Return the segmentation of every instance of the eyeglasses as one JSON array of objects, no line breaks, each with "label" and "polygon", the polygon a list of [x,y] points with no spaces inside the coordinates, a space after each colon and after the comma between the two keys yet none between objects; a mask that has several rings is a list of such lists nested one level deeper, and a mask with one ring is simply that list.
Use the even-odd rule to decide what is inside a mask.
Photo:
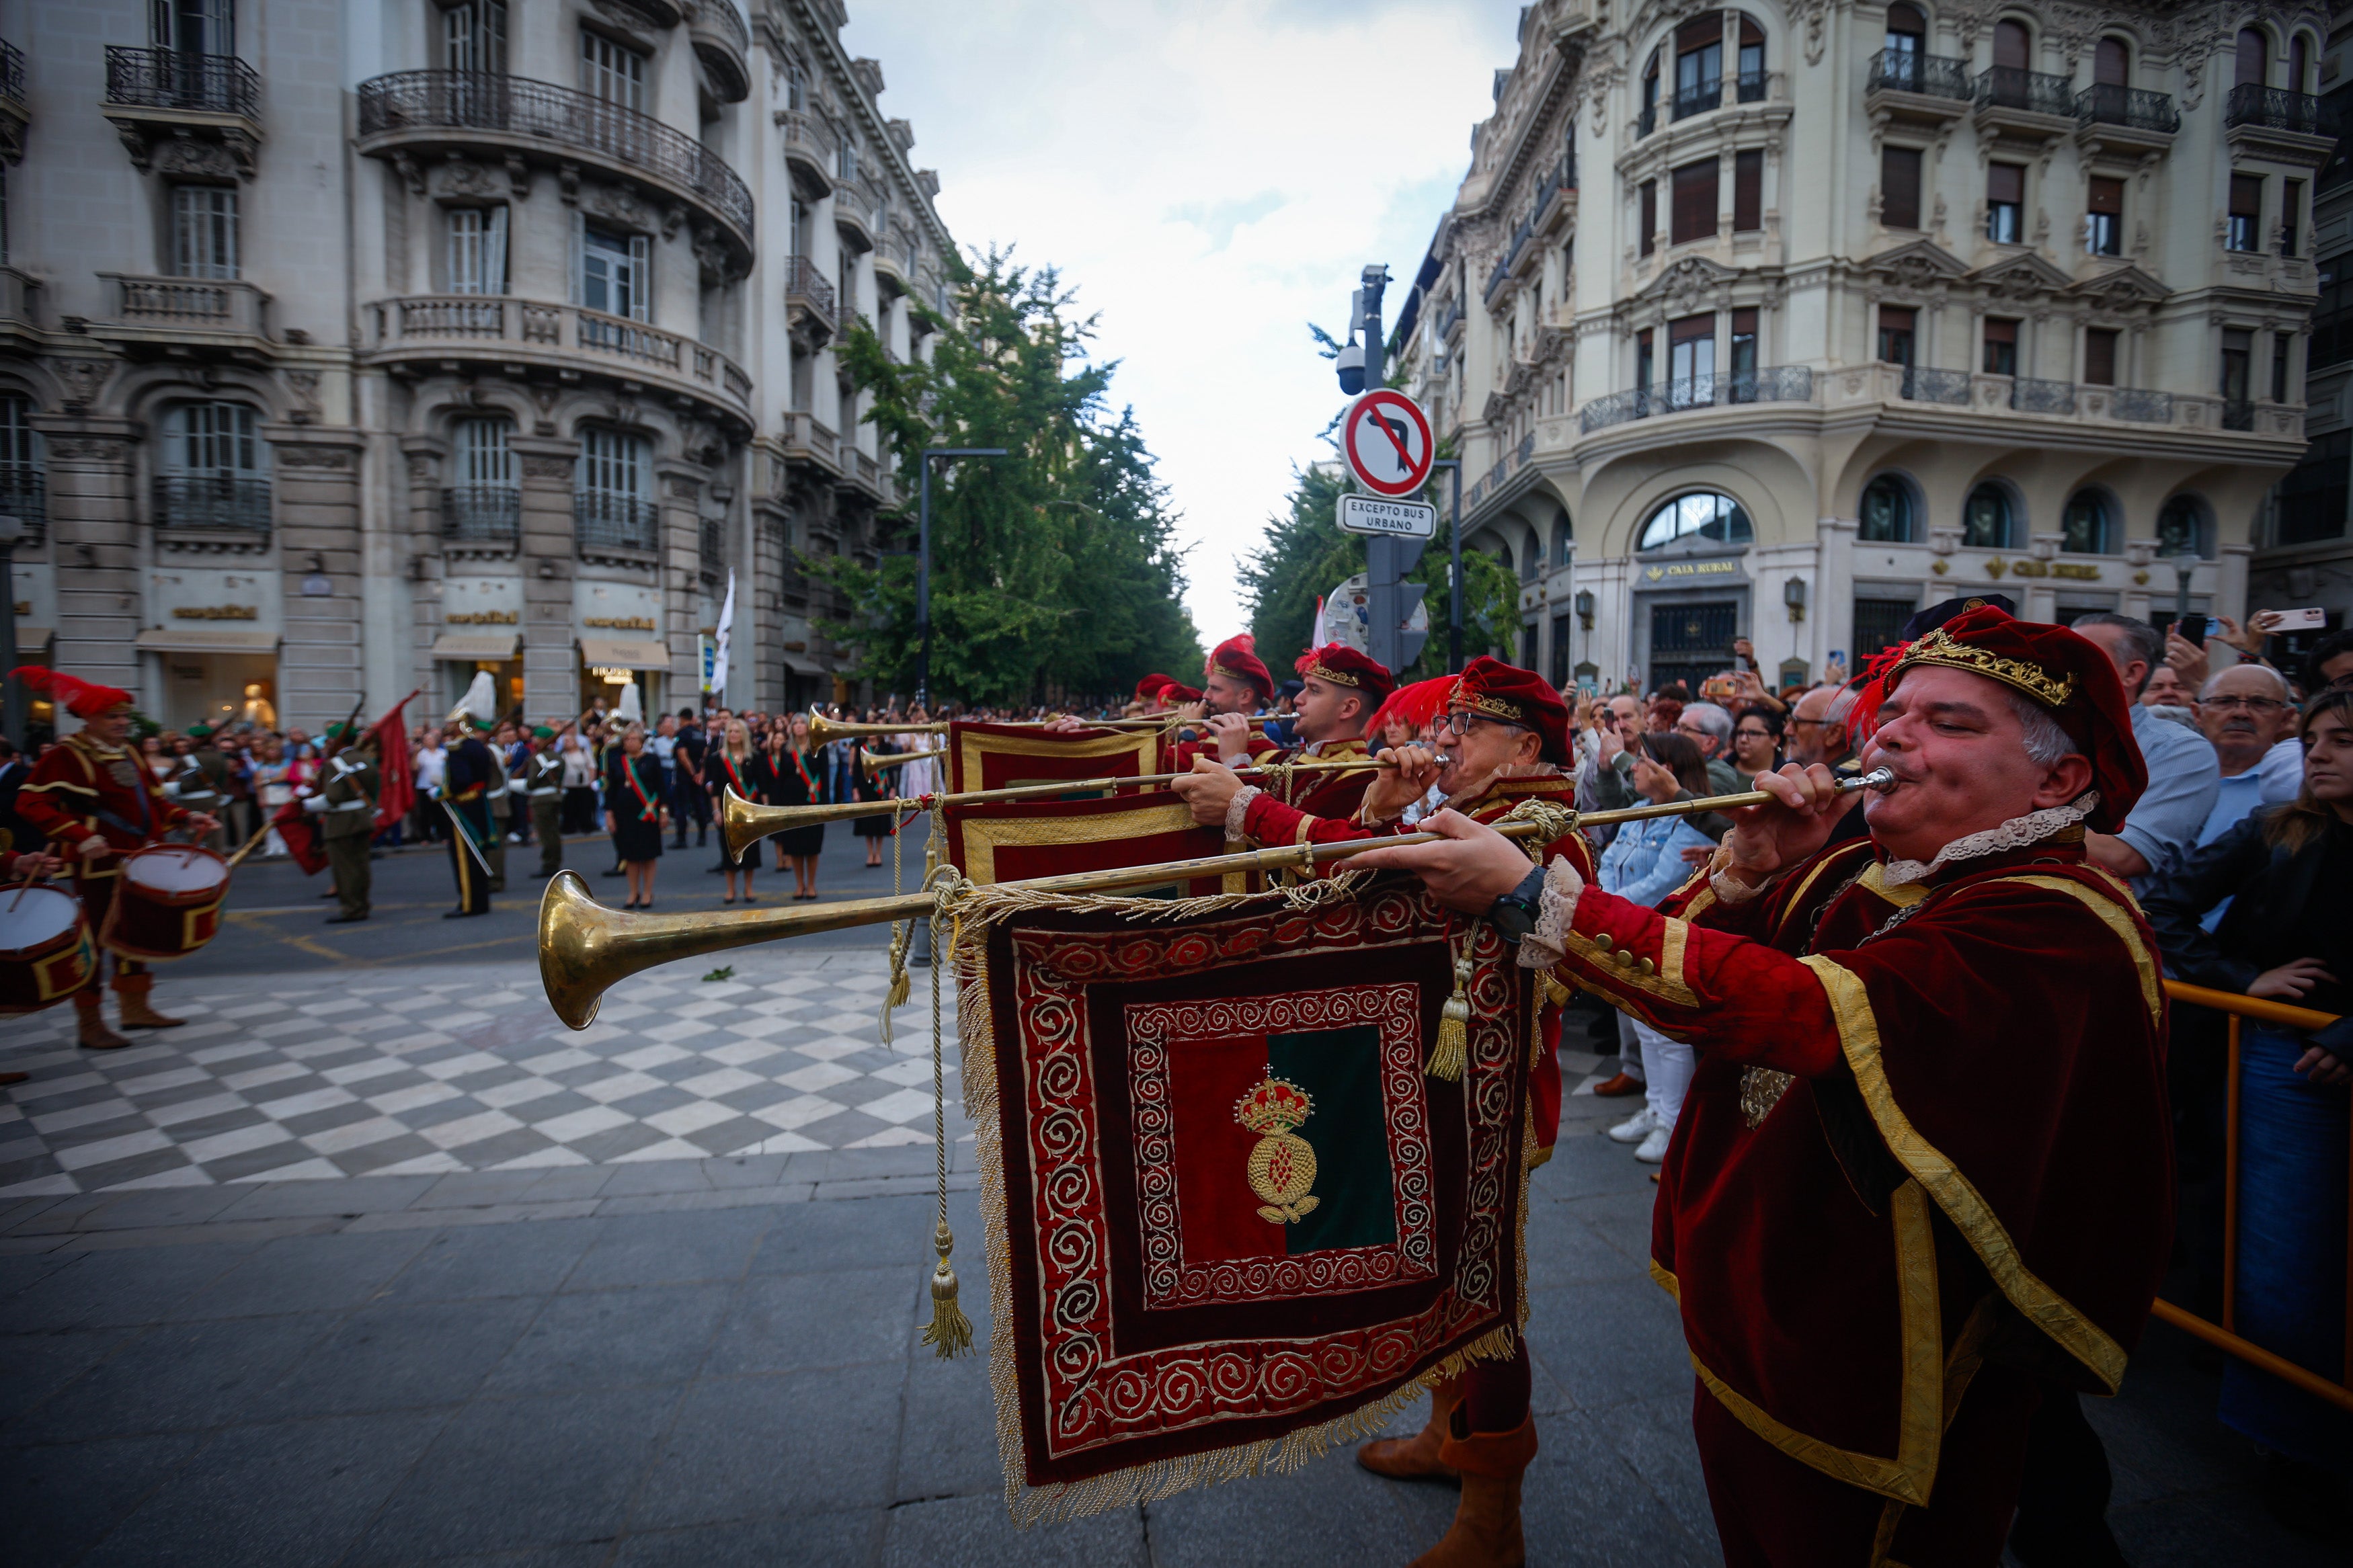
[{"label": "eyeglasses", "polygon": [[1487,719],[1466,710],[1457,710],[1442,717],[1438,722],[1438,729],[1459,737],[1466,734],[1475,723],[1491,723],[1508,730],[1525,731],[1528,727],[1497,720]]},{"label": "eyeglasses", "polygon": [[1772,731],[1763,729],[1751,729],[1745,728],[1736,731],[1736,739],[1769,739]]},{"label": "eyeglasses", "polygon": [[2270,710],[2284,709],[2291,705],[2277,700],[2256,697],[2218,696],[2200,700],[2200,705],[2222,710],[2242,709],[2253,714],[2261,714]]}]

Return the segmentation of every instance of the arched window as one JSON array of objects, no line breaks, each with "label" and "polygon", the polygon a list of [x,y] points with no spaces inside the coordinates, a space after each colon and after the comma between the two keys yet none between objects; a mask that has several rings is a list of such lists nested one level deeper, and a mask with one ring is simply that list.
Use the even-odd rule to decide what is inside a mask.
[{"label": "arched window", "polygon": [[2187,552],[2209,559],[2213,554],[2212,535],[2206,506],[2200,498],[2186,493],[2170,498],[2161,510],[2157,525],[2157,555],[2168,560]]},{"label": "arched window", "polygon": [[2235,44],[2234,85],[2266,85],[2269,46],[2267,37],[2259,29],[2248,26],[2238,33]]},{"label": "arched window", "polygon": [[1646,136],[1656,127],[1661,89],[1661,50],[1655,48],[1646,63],[1641,84],[1641,105],[1637,136]]},{"label": "arched window", "polygon": [[2014,19],[2004,19],[1998,22],[1994,29],[1993,48],[1993,64],[1997,69],[2023,71],[2031,68],[2031,37],[2025,24]]},{"label": "arched window", "polygon": [[2309,80],[2311,41],[2309,34],[2298,33],[2290,39],[2289,54],[2288,89],[2297,93],[2310,93],[2313,86]]},{"label": "arched window", "polygon": [[1573,530],[1569,514],[1564,510],[1556,512],[1553,527],[1553,563],[1556,566],[1568,566],[1571,562],[1574,545]]},{"label": "arched window", "polygon": [[1969,495],[1964,510],[1964,542],[1968,548],[2012,549],[2016,530],[2013,506],[2008,489],[1997,483],[1989,481],[1979,484]]},{"label": "arched window", "polygon": [[1745,13],[1740,16],[1737,58],[1736,98],[1739,102],[1759,101],[1765,97],[1766,79],[1765,44],[1766,37],[1763,28]]},{"label": "arched window", "polygon": [[1862,496],[1859,540],[1867,542],[1909,543],[1915,541],[1915,508],[1910,489],[1894,474],[1883,474],[1874,479],[1865,489]]},{"label": "arched window", "polygon": [[1525,530],[1523,545],[1520,553],[1520,576],[1523,581],[1533,581],[1540,573],[1544,557],[1535,531],[1532,527]]},{"label": "arched window", "polygon": [[1716,491],[1690,493],[1666,502],[1653,512],[1641,531],[1637,550],[1655,550],[1682,539],[1692,538],[1725,544],[1747,544],[1753,540],[1753,529],[1746,510],[1731,498]]},{"label": "arched window", "polygon": [[1878,82],[1903,89],[1919,90],[1921,61],[1926,53],[1927,26],[1925,16],[1915,6],[1899,1],[1887,8],[1883,48]]},{"label": "arched window", "polygon": [[2129,60],[2127,47],[2123,40],[2114,37],[2102,37],[2095,44],[2094,65],[2094,81],[2095,85],[2123,88],[2128,84]]},{"label": "arched window", "polygon": [[2087,488],[2077,491],[2069,500],[2063,514],[2061,550],[2065,552],[2082,554],[2106,554],[2115,552],[2115,508],[2104,491]]}]

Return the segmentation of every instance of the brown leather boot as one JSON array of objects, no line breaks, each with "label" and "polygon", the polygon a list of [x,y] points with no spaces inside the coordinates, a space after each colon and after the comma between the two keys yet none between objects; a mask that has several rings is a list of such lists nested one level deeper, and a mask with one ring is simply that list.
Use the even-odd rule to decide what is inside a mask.
[{"label": "brown leather boot", "polygon": [[1525,1553],[1521,1518],[1522,1479],[1538,1448],[1532,1414],[1514,1433],[1469,1435],[1463,1426],[1464,1412],[1453,1413],[1439,1458],[1462,1475],[1462,1494],[1452,1526],[1436,1545],[1414,1561],[1409,1568],[1524,1568]]},{"label": "brown leather boot", "polygon": [[1456,1479],[1458,1472],[1440,1461],[1440,1450],[1447,1436],[1449,1417],[1462,1397],[1460,1379],[1447,1379],[1430,1386],[1431,1410],[1426,1426],[1412,1438],[1382,1438],[1360,1446],[1356,1457],[1360,1465],[1375,1473],[1396,1479]]},{"label": "brown leather boot", "polygon": [[77,1014],[79,1031],[79,1044],[83,1049],[106,1050],[128,1047],[132,1042],[107,1026],[104,1018],[101,994],[94,986],[74,994],[73,1000]]},{"label": "brown leather boot", "polygon": [[184,1026],[185,1020],[159,1014],[150,1006],[148,999],[153,979],[151,973],[116,975],[111,984],[118,994],[118,1009],[121,1026],[127,1029],[167,1028]]}]

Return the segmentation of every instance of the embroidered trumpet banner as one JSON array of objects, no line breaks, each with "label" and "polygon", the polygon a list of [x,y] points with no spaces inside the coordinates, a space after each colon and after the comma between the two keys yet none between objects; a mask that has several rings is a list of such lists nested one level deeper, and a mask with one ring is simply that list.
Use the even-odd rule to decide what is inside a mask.
[{"label": "embroidered trumpet banner", "polygon": [[1487,928],[1473,939],[1469,1064],[1459,1083],[1424,1072],[1453,976],[1447,916],[1411,882],[1385,879],[1310,910],[1269,896],[1212,914],[1153,918],[1143,900],[1119,911],[1020,910],[965,946],[965,1102],[978,1124],[993,1303],[992,1373],[1014,1514],[1023,1522],[1124,1505],[1204,1482],[1297,1465],[1329,1445],[1377,1428],[1419,1393],[1418,1379],[1470,1357],[1507,1355],[1523,1317],[1522,1222],[1533,1008],[1527,974]]}]

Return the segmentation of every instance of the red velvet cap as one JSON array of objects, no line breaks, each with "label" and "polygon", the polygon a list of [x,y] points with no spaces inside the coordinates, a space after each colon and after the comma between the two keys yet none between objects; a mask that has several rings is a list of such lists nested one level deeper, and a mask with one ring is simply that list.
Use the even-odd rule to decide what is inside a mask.
[{"label": "red velvet cap", "polygon": [[1417,739],[1429,723],[1446,709],[1447,702],[1456,685],[1456,677],[1447,676],[1409,684],[1395,690],[1384,700],[1367,722],[1364,738],[1377,749],[1387,744],[1382,733],[1390,720],[1401,720],[1414,730]]},{"label": "red velvet cap", "polygon": [[1466,665],[1449,700],[1449,710],[1465,710],[1535,731],[1542,740],[1542,760],[1567,767],[1572,760],[1568,736],[1569,711],[1555,688],[1533,672],[1513,667],[1489,656],[1481,656]]},{"label": "red velvet cap", "polygon": [[1134,692],[1136,700],[1151,700],[1174,683],[1172,678],[1163,674],[1154,673],[1145,676],[1137,682]]},{"label": "red velvet cap", "polygon": [[1158,693],[1161,700],[1173,706],[1176,706],[1200,700],[1203,696],[1202,690],[1171,680]]},{"label": "red velvet cap", "polygon": [[1231,679],[1246,681],[1254,685],[1266,701],[1272,699],[1275,684],[1270,669],[1254,653],[1254,637],[1249,634],[1240,634],[1219,645],[1209,657],[1205,670],[1205,679],[1221,674]]},{"label": "red velvet cap", "polygon": [[1360,693],[1376,705],[1387,700],[1396,686],[1391,671],[1366,655],[1336,642],[1303,653],[1294,663],[1295,672],[1303,678],[1312,678]]},{"label": "red velvet cap", "polygon": [[123,689],[84,680],[69,674],[43,667],[25,666],[11,671],[12,677],[20,681],[26,689],[62,703],[76,718],[90,719],[118,706],[129,706],[134,701],[132,694]]},{"label": "red velvet cap", "polygon": [[1967,611],[1911,642],[1880,679],[1885,692],[1894,692],[1906,670],[1918,666],[1951,667],[1985,677],[2023,694],[2052,714],[2093,765],[2093,785],[2101,800],[2084,820],[2094,832],[2113,833],[2120,826],[2147,784],[2146,765],[2131,728],[2131,707],[2111,658],[2099,646],[2065,626],[2014,619],[1995,606],[1988,605]]}]

